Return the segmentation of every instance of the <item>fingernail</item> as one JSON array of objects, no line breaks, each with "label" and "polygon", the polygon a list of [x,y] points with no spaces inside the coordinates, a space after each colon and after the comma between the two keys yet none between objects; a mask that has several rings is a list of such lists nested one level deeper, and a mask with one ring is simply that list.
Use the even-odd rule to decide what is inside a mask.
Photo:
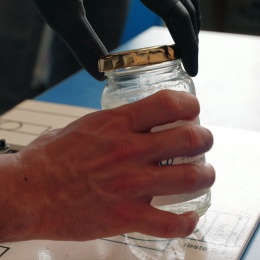
[{"label": "fingernail", "polygon": [[190,220],[190,227],[188,233],[189,234],[191,234],[194,230],[199,220],[199,216],[196,212],[192,211],[194,212],[187,212],[183,214],[185,216],[189,218]]},{"label": "fingernail", "polygon": [[189,211],[191,212],[187,212],[182,215],[184,215],[188,217],[192,220],[193,220],[195,224],[197,224],[199,220],[199,215],[194,211]]}]

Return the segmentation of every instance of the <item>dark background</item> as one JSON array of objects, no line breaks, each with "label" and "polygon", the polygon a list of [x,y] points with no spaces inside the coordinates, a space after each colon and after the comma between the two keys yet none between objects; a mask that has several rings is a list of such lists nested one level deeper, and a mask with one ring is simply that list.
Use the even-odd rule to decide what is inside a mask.
[{"label": "dark background", "polygon": [[[1,0],[0,3],[0,114],[26,98],[30,98],[39,93],[46,88],[45,81],[48,74],[48,56],[45,51],[48,49],[49,39],[51,32],[45,25],[32,4],[31,0]],[[260,0],[200,0],[201,11],[202,15],[202,29],[206,30],[236,33],[254,35],[260,35]],[[131,0],[135,2],[140,0]]]}]

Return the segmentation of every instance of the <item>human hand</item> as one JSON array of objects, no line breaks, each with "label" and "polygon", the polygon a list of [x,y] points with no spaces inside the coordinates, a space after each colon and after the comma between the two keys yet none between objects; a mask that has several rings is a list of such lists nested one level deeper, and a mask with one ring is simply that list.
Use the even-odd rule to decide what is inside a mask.
[{"label": "human hand", "polygon": [[201,24],[201,20],[199,4],[199,0],[160,0],[162,1],[154,0],[141,0],[145,6],[161,17],[164,21],[171,35],[175,42],[177,50],[181,58],[185,69],[187,73],[191,76],[196,76],[198,72],[198,42],[199,44],[198,36]]},{"label": "human hand", "polygon": [[[206,152],[211,148],[213,141],[211,133],[205,128],[195,125],[188,125],[159,132],[149,132],[154,126],[161,125],[179,120],[191,120],[197,117],[199,110],[199,105],[195,96],[186,93],[167,90],[163,90],[142,100],[110,110],[99,111],[85,116],[75,121],[62,129],[52,131],[38,138],[18,153],[5,156],[12,156],[19,167],[20,171],[11,183],[17,183],[17,187],[10,189],[5,183],[6,191],[15,190],[16,195],[9,207],[13,208],[12,215],[18,216],[15,227],[20,227],[12,240],[42,239],[61,240],[77,240],[81,241],[117,235],[124,233],[137,232],[159,237],[183,237],[189,235],[194,229],[198,220],[198,216],[195,212],[178,215],[156,209],[150,205],[153,196],[188,193],[192,193],[201,189],[209,188],[214,182],[214,169],[209,164],[199,165],[191,165],[187,164],[161,167],[157,163],[163,159],[186,155],[192,156]],[[9,220],[9,229],[11,224]]]}]

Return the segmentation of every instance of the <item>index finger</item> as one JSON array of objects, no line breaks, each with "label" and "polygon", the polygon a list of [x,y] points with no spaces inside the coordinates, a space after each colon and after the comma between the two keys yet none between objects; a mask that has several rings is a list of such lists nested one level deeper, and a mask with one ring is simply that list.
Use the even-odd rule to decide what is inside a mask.
[{"label": "index finger", "polygon": [[192,3],[196,11],[196,15],[197,27],[198,32],[200,31],[201,25],[201,18],[200,9],[199,0],[191,0]]},{"label": "index finger", "polygon": [[186,8],[185,8],[181,2],[178,2],[168,10],[167,15],[164,20],[169,31],[176,44],[177,49],[181,58],[185,69],[190,76],[196,76],[198,71],[198,42],[196,33],[194,29],[190,15]]},{"label": "index finger", "polygon": [[135,132],[143,131],[141,132],[148,131],[155,126],[161,125],[174,122],[178,120],[191,120],[197,117],[200,111],[199,103],[197,99],[194,95],[184,92],[177,91],[171,90],[162,90],[148,97],[133,103],[119,107],[117,111],[123,115],[127,121],[125,125]]},{"label": "index finger", "polygon": [[[185,69],[187,73],[191,76],[196,76],[198,72],[198,43],[196,30],[194,28],[189,11],[187,9],[179,0],[166,0],[162,1],[154,0],[141,0],[146,6],[161,17],[164,21],[172,37],[176,44],[177,50],[181,58]],[[196,11],[196,17],[198,9],[198,3],[194,0],[192,2]]]}]

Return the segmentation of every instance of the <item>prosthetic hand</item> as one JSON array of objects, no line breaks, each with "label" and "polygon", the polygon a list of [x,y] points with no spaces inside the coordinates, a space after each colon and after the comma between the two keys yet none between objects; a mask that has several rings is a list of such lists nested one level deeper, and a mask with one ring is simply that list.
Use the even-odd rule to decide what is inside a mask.
[{"label": "prosthetic hand", "polygon": [[191,76],[196,76],[198,72],[198,34],[200,29],[201,23],[201,19],[199,7],[199,0],[141,0],[143,4],[163,19],[171,35],[175,42],[177,50],[181,58],[185,69],[187,73]]},{"label": "prosthetic hand", "polygon": [[[107,50],[93,30],[86,17],[83,4],[83,0],[32,0],[44,19],[49,25],[63,40],[71,50],[83,68],[87,70],[92,76],[99,80],[105,80],[104,74],[98,71],[98,59],[102,56],[107,54]],[[200,27],[200,16],[198,0],[141,0],[147,7],[161,17],[164,21],[176,44],[177,50],[182,60],[185,69],[190,76],[195,76],[198,71],[198,34]]]}]

